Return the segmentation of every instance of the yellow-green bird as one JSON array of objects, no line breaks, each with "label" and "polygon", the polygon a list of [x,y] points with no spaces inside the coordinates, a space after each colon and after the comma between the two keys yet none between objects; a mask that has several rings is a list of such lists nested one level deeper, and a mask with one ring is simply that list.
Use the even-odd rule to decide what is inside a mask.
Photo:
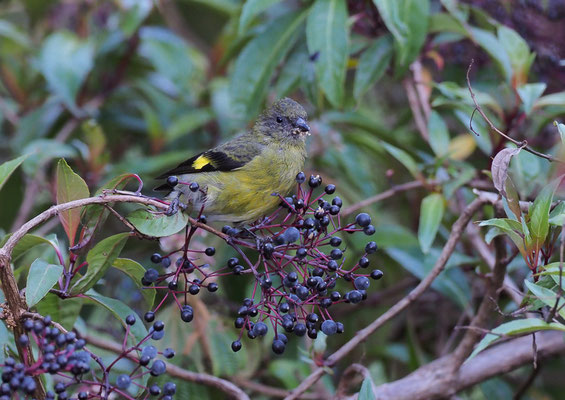
[{"label": "yellow-green bird", "polygon": [[257,220],[275,209],[281,200],[274,193],[285,196],[294,185],[296,174],[302,170],[307,153],[305,140],[310,131],[305,110],[300,104],[289,98],[283,98],[275,103],[260,115],[251,130],[229,141],[214,148],[196,155],[169,171],[161,175],[156,179],[167,179],[167,183],[156,188],[156,190],[170,190],[167,198],[174,202],[179,200],[192,206],[193,211],[198,211],[203,207],[205,215],[211,220],[230,222],[236,224],[246,224]]}]

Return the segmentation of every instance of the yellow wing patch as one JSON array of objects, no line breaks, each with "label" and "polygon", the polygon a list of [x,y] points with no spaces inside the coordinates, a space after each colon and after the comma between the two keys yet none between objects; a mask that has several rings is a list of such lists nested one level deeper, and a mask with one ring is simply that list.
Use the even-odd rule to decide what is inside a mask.
[{"label": "yellow wing patch", "polygon": [[202,155],[196,159],[193,163],[192,166],[193,168],[198,170],[203,168],[204,167],[209,164],[211,164],[211,160],[206,157],[207,156]]}]

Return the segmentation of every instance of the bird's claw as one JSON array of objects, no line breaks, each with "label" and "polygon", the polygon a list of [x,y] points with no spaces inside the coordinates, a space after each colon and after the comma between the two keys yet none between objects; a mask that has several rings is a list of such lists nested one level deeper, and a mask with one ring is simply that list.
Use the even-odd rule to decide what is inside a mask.
[{"label": "bird's claw", "polygon": [[167,210],[165,213],[166,216],[171,216],[177,213],[179,209],[180,203],[180,202],[179,198],[176,198],[171,201]]}]

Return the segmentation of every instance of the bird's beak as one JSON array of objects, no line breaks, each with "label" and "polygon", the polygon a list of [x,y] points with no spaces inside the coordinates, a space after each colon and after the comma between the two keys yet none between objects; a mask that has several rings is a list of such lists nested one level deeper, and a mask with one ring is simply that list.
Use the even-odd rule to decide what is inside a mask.
[{"label": "bird's beak", "polygon": [[295,124],[296,128],[298,128],[301,132],[302,133],[307,134],[310,132],[310,128],[306,122],[303,118],[299,117],[296,121]]}]

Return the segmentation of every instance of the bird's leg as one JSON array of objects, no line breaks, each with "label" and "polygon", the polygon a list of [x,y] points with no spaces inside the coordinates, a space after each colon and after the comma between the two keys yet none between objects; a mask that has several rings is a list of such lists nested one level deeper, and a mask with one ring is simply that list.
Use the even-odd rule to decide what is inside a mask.
[{"label": "bird's leg", "polygon": [[167,210],[165,213],[166,216],[171,216],[177,213],[179,209],[180,201],[179,197],[176,197],[171,201]]}]

